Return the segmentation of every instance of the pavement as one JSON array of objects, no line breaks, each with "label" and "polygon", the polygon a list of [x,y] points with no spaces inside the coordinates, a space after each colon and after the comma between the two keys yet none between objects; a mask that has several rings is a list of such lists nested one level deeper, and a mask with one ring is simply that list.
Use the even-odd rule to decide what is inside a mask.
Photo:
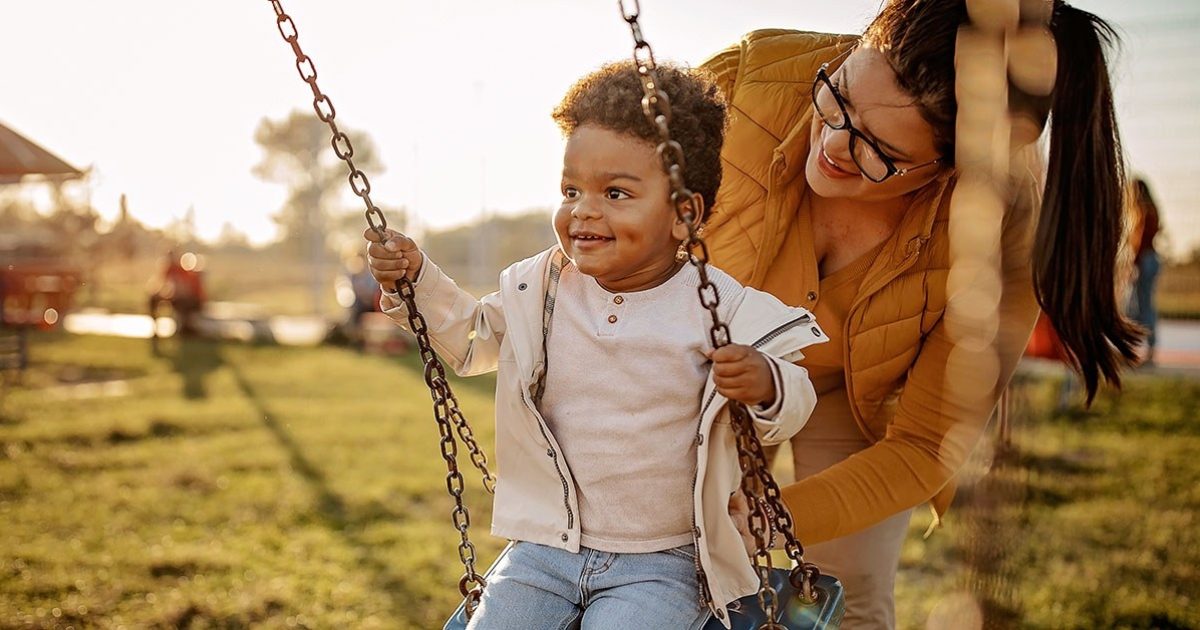
[{"label": "pavement", "polygon": [[[283,345],[308,346],[319,344],[324,341],[332,325],[332,321],[320,316],[268,316],[255,306],[230,303],[212,303],[205,308],[205,314],[195,319],[196,331],[204,337],[229,340],[271,342]],[[175,333],[175,323],[172,318],[160,317],[155,320],[144,314],[111,313],[101,310],[86,309],[66,315],[63,320],[63,328],[70,333],[104,335],[147,339],[156,334],[161,337],[169,337]]]},{"label": "pavement", "polygon": [[1176,374],[1200,376],[1200,321],[1188,320],[1159,320],[1158,337],[1154,364],[1140,367],[1138,372],[1157,374]]}]

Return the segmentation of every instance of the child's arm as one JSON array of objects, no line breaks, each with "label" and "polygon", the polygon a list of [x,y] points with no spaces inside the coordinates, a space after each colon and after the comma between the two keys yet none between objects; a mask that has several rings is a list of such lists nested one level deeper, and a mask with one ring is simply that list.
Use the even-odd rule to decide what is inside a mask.
[{"label": "child's arm", "polygon": [[408,313],[399,296],[392,292],[396,281],[406,276],[413,281],[418,308],[425,319],[431,342],[435,350],[462,377],[496,370],[500,346],[506,326],[500,293],[493,293],[479,300],[461,289],[433,263],[426,258],[412,239],[398,232],[387,230],[387,240],[383,243],[373,229],[367,229],[363,235],[368,241],[368,265],[373,276],[384,288],[381,306],[386,315],[408,330]]},{"label": "child's arm", "polygon": [[729,399],[744,403],[750,411],[758,435],[764,445],[781,443],[796,434],[805,424],[815,406],[816,396],[806,369],[763,353],[750,346],[738,344],[729,344],[709,354],[713,362],[713,376],[717,392]]}]

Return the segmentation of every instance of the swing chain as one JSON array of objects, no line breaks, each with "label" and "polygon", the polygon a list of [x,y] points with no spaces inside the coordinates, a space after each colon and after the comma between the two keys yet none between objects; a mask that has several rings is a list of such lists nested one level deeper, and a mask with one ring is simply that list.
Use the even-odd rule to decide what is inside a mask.
[{"label": "swing chain", "polygon": [[[432,347],[428,334],[427,322],[417,309],[413,282],[403,276],[394,287],[407,311],[410,330],[416,338],[424,368],[424,378],[432,397],[434,414],[440,437],[440,449],[448,470],[446,479],[447,489],[456,504],[451,514],[455,529],[460,533],[459,556],[464,568],[464,574],[459,582],[459,590],[465,600],[468,619],[478,606],[486,581],[475,569],[475,548],[468,535],[470,515],[463,501],[464,481],[457,464],[458,445],[454,437],[455,432],[468,448],[472,462],[482,473],[484,488],[494,494],[496,478],[488,470],[486,456],[479,447],[446,377],[445,370]],[[371,186],[367,175],[355,166],[353,160],[354,150],[349,136],[339,129],[335,121],[336,111],[330,98],[319,89],[314,61],[300,47],[296,24],[283,8],[280,0],[268,0],[275,12],[277,27],[282,37],[291,47],[296,59],[296,68],[302,80],[309,85],[313,95],[313,108],[318,118],[329,126],[332,133],[331,144],[335,155],[346,164],[349,170],[348,181],[351,191],[363,200],[366,208],[365,215],[368,225],[382,240],[386,240],[387,221],[383,213],[370,198]]]},{"label": "swing chain", "polygon": [[[758,601],[767,618],[761,630],[787,630],[777,622],[779,605],[778,594],[769,581],[772,565],[770,552],[775,532],[782,534],[785,540],[785,551],[794,564],[789,580],[799,590],[802,603],[809,604],[816,601],[815,581],[820,576],[817,567],[803,560],[803,545],[795,538],[792,517],[783,501],[780,489],[774,480],[747,408],[742,403],[733,403],[730,408],[736,435],[739,465],[744,472],[741,482],[741,489],[751,506],[749,527],[755,542],[754,566],[760,581]],[[639,22],[640,2],[633,0],[633,11],[627,11],[624,0],[618,0],[622,17],[629,25],[634,41],[633,57],[643,88],[642,109],[659,136],[658,154],[672,187],[671,200],[677,216],[688,228],[687,247],[689,261],[700,275],[699,297],[702,305],[709,311],[712,321],[710,336],[714,349],[731,343],[730,330],[721,320],[718,311],[720,301],[717,289],[709,279],[706,266],[710,258],[694,208],[693,193],[684,183],[684,158],[682,146],[670,138],[669,127],[671,113],[669,96],[660,88],[652,49],[643,36]],[[702,567],[697,566],[698,579],[705,593],[707,582]]]}]

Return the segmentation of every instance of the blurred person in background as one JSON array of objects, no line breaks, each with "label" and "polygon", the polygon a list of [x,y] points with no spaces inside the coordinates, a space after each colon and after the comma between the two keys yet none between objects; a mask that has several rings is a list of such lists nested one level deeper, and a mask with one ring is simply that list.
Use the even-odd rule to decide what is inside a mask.
[{"label": "blurred person in background", "polygon": [[1156,345],[1157,311],[1154,297],[1155,287],[1160,269],[1160,259],[1155,247],[1155,240],[1161,229],[1159,210],[1147,182],[1140,177],[1132,181],[1132,241],[1134,245],[1134,270],[1133,289],[1130,295],[1129,314],[1147,330],[1143,365],[1154,365]]},{"label": "blurred person in background", "polygon": [[201,311],[206,301],[206,295],[201,274],[197,268],[198,258],[193,252],[187,252],[177,257],[173,249],[167,253],[161,276],[153,280],[149,302],[149,310],[151,318],[156,318],[159,307],[164,303],[170,304],[175,317],[178,335],[191,335],[195,333],[195,315]]},{"label": "blurred person in background", "polygon": [[[345,340],[364,347],[368,341],[368,315],[379,311],[379,302],[381,295],[381,288],[370,272],[367,265],[365,253],[356,248],[343,256],[343,272],[336,282],[336,290],[338,303],[347,309],[345,321],[338,325],[337,332],[344,335]],[[387,330],[395,328],[389,324]]]},{"label": "blurred person in background", "polygon": [[348,258],[346,272],[353,299],[350,309],[350,325],[356,328],[360,325],[362,317],[367,313],[378,311],[381,294],[381,287],[372,275],[367,265],[364,252],[356,251],[352,257]]}]

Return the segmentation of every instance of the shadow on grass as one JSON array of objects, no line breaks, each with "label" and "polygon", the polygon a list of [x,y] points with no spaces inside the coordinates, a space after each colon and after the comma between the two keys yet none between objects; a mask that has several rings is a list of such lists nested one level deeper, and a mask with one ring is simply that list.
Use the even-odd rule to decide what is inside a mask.
[{"label": "shadow on grass", "polygon": [[1086,427],[1090,430],[1105,430],[1125,434],[1200,435],[1200,423],[1195,422],[1195,410],[1200,408],[1200,391],[1190,379],[1174,376],[1138,376],[1126,379],[1122,390],[1110,390],[1099,396],[1091,409],[1076,406],[1057,412],[1052,420]]},{"label": "shadow on grass", "polygon": [[208,376],[224,364],[224,360],[220,352],[220,342],[190,337],[178,337],[173,352],[164,351],[163,341],[154,340],[151,344],[151,353],[157,357],[170,357],[173,369],[183,377],[183,395],[185,399],[192,400],[207,398],[208,394],[205,382]]},{"label": "shadow on grass", "polygon": [[360,559],[360,568],[369,573],[376,588],[391,600],[394,615],[401,617],[400,612],[415,603],[402,595],[412,591],[405,585],[405,578],[394,573],[388,565],[378,558],[373,545],[362,538],[360,533],[372,522],[384,519],[395,521],[404,520],[403,516],[374,501],[364,509],[352,509],[330,486],[324,472],[306,455],[302,446],[265,404],[235,363],[229,362],[227,366],[241,391],[254,408],[265,426],[287,453],[290,467],[312,488],[317,499],[315,514],[317,521],[336,533],[355,549]]},{"label": "shadow on grass", "polygon": [[[490,398],[495,394],[495,378],[494,373],[466,378],[456,376],[450,366],[443,361],[448,381],[455,392],[467,389]],[[424,367],[419,353],[415,350],[392,359],[396,365],[410,372],[424,383]]]}]

